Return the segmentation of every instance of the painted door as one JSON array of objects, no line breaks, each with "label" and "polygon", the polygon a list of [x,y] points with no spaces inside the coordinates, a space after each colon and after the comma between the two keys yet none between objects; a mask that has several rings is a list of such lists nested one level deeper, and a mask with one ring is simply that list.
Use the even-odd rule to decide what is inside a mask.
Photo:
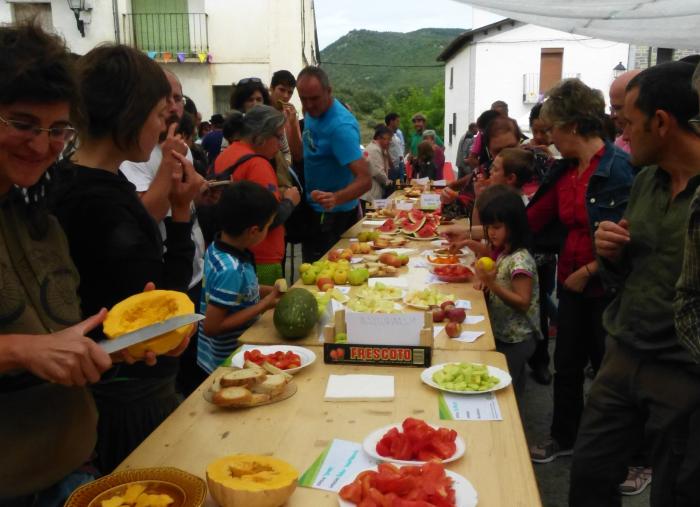
[{"label": "painted door", "polygon": [[132,6],[132,22],[137,47],[145,51],[172,52],[175,60],[175,53],[180,52],[190,53],[190,45],[188,4],[187,0],[131,0]]}]

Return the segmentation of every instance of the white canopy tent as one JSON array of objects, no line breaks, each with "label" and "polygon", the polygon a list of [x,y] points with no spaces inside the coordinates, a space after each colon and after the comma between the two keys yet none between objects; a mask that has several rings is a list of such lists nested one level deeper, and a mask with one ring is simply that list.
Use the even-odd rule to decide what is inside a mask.
[{"label": "white canopy tent", "polygon": [[648,46],[685,49],[700,49],[700,0],[456,0],[493,13],[527,23],[548,27],[562,31],[608,40]]}]

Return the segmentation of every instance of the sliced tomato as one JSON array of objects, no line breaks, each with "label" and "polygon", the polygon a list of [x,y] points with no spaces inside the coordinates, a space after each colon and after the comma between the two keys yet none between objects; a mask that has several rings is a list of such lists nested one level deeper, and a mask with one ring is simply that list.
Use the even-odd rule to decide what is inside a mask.
[{"label": "sliced tomato", "polygon": [[356,480],[342,487],[339,493],[340,497],[344,500],[357,504],[361,503],[362,497],[362,485]]}]

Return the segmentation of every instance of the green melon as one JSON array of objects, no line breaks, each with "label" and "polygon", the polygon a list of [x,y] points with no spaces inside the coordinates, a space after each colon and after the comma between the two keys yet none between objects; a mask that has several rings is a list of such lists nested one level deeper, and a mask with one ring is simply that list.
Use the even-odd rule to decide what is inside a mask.
[{"label": "green melon", "polygon": [[273,317],[273,321],[276,329],[284,338],[291,339],[296,339],[305,337],[312,329],[318,320],[318,306],[315,297],[308,290],[301,288],[293,288],[283,295],[276,305]]}]

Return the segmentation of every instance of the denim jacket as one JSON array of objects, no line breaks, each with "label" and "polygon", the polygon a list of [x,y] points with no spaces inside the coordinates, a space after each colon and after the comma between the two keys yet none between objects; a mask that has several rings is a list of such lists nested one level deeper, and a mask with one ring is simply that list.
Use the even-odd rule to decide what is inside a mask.
[{"label": "denim jacket", "polygon": [[[603,155],[595,172],[590,178],[586,194],[586,203],[592,237],[600,222],[607,220],[617,222],[622,219],[629,197],[635,175],[635,171],[629,160],[629,155],[618,147],[606,141]],[[530,201],[529,206],[531,206],[551,189],[562,176],[577,161],[570,159],[564,159],[557,162],[546,175],[542,183]],[[536,245],[540,243],[561,243],[564,237],[550,238],[535,238]],[[566,233],[560,229],[555,229],[557,234]],[[547,229],[539,235],[547,235]]]}]

